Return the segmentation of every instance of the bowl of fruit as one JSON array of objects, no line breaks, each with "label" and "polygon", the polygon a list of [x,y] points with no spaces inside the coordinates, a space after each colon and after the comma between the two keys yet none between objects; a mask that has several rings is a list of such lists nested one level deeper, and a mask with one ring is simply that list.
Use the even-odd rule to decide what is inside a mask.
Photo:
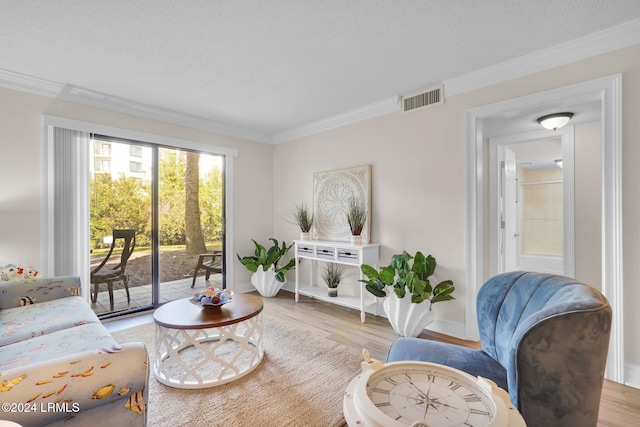
[{"label": "bowl of fruit", "polygon": [[232,291],[225,289],[220,289],[213,287],[209,287],[196,293],[190,301],[194,304],[203,308],[217,308],[231,301],[233,293]]}]

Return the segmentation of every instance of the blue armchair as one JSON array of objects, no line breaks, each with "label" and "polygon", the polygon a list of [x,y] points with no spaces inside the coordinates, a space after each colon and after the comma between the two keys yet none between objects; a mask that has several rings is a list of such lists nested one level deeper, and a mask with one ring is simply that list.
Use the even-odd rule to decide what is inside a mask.
[{"label": "blue armchair", "polygon": [[392,344],[386,361],[419,360],[447,365],[464,371],[474,376],[481,376],[492,380],[509,393],[511,401],[519,409],[528,426],[596,426],[606,363],[612,316],[611,308],[604,296],[592,287],[562,276],[525,272],[509,272],[492,277],[480,289],[477,299],[477,312],[482,349],[477,349],[416,338],[399,338]]}]

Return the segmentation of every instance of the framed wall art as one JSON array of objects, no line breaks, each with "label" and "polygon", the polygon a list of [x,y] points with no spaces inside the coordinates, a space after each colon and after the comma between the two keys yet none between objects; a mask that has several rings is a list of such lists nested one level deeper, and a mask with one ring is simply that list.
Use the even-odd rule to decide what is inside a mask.
[{"label": "framed wall art", "polygon": [[314,173],[314,204],[313,208],[314,214],[314,239],[332,241],[349,241],[351,233],[347,219],[347,214],[350,202],[353,199],[362,203],[366,210],[367,219],[362,234],[363,243],[369,242],[371,217],[371,165],[366,165],[350,168]]}]

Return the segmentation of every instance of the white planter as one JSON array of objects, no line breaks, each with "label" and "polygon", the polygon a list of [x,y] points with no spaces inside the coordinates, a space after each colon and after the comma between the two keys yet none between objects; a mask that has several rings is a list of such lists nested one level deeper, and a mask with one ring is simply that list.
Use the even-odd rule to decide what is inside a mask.
[{"label": "white planter", "polygon": [[383,307],[386,315],[391,325],[395,332],[402,336],[409,337],[417,337],[424,329],[429,324],[434,321],[435,315],[432,309],[430,301],[426,300],[418,304],[411,302],[412,294],[407,292],[404,298],[398,298],[392,288],[387,287],[387,296],[383,302]]},{"label": "white planter", "polygon": [[352,235],[351,234],[350,239],[351,244],[358,245],[362,244],[362,236],[360,235]]},{"label": "white planter", "polygon": [[263,271],[263,266],[260,265],[255,273],[251,277],[251,283],[262,296],[267,297],[274,297],[279,291],[284,284],[284,282],[276,281],[276,274],[272,265],[267,271]]},{"label": "white planter", "polygon": [[305,241],[311,240],[311,236],[310,238],[311,233],[309,232],[301,232],[300,235],[300,240]]}]

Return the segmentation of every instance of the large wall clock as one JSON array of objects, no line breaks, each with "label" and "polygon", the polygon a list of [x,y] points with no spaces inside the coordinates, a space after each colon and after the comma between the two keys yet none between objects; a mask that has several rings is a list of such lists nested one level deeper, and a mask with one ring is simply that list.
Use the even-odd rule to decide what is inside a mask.
[{"label": "large wall clock", "polygon": [[344,415],[349,426],[392,427],[410,426],[417,427],[452,427],[457,426],[476,427],[483,426],[500,427],[504,426],[521,427],[526,425],[520,414],[510,401],[507,393],[489,380],[474,377],[462,371],[442,365],[416,361],[394,362],[385,364],[369,358],[366,352],[363,372],[350,383],[345,393],[344,402]]}]

